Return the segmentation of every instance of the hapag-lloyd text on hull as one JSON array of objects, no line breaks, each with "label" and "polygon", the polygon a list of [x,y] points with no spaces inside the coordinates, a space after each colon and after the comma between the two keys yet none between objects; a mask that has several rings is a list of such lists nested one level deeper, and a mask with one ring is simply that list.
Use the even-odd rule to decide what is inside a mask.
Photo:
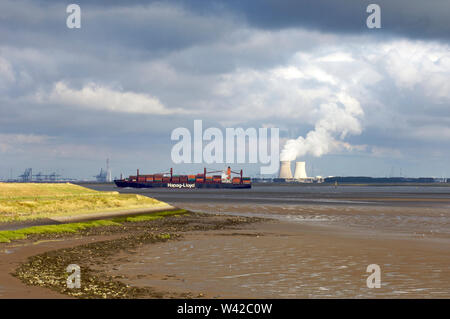
[{"label": "hapag-lloyd text on hull", "polygon": [[195,183],[190,184],[186,183],[168,183],[167,186],[169,188],[195,188]]}]

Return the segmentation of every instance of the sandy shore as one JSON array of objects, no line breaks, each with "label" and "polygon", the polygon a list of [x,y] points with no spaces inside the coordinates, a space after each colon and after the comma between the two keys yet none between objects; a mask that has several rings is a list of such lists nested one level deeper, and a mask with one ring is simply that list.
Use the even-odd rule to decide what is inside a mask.
[{"label": "sandy shore", "polygon": [[[129,286],[120,280],[121,276],[109,276],[107,272],[95,268],[101,265],[111,265],[110,260],[115,254],[126,252],[132,254],[135,248],[147,245],[153,246],[155,243],[181,240],[183,234],[192,231],[203,231],[232,228],[259,220],[254,218],[215,216],[191,213],[187,215],[172,216],[150,221],[130,222],[126,223],[121,226],[113,226],[90,228],[75,234],[51,234],[33,235],[26,239],[0,245],[0,298],[51,298],[68,296],[86,298],[190,298],[197,297],[188,292],[173,292],[169,290],[157,290],[149,286],[143,287]],[[68,275],[65,271],[68,264],[78,264],[82,270],[83,285],[81,289],[67,289],[66,280]]]},{"label": "sandy shore", "polygon": [[[159,220],[128,224],[123,227],[93,229],[74,235],[59,235],[54,238],[33,238],[0,246],[0,297],[50,297],[71,296],[88,298],[269,298],[450,298],[450,247],[445,238],[439,238],[398,234],[373,231],[369,232],[359,227],[342,227],[336,224],[301,223],[277,219],[265,220],[249,217],[202,214],[191,214],[190,216],[170,217]],[[65,286],[65,267],[71,263],[80,264],[85,291],[68,290]],[[381,289],[369,289],[366,285],[366,267],[370,264],[378,264],[381,268]],[[8,274],[14,272],[17,278]],[[44,240],[58,240],[50,242]]]},{"label": "sandy shore", "polygon": [[[388,240],[377,238],[369,238],[356,234],[343,234],[327,227],[301,226],[288,223],[278,222],[252,225],[238,231],[216,231],[205,233],[191,233],[186,235],[183,241],[155,245],[151,247],[143,247],[135,251],[133,255],[122,254],[113,259],[113,268],[107,272],[112,275],[122,275],[127,284],[139,286],[146,285],[178,291],[189,290],[195,294],[200,293],[212,298],[369,298],[377,297],[386,298],[449,298],[450,259],[448,246],[414,240]],[[380,265],[382,272],[382,289],[370,289],[366,287],[367,266],[374,263]]]}]

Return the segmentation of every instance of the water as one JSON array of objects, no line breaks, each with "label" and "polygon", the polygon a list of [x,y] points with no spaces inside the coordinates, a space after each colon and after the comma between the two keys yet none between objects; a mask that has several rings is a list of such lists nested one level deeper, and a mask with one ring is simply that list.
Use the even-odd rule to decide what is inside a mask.
[{"label": "water", "polygon": [[[126,275],[125,282],[132,285],[157,287],[177,291],[206,292],[208,297],[253,298],[364,298],[368,297],[395,298],[450,298],[450,187],[422,186],[300,186],[263,185],[247,190],[222,190],[114,189],[126,193],[137,193],[159,199],[179,207],[208,213],[264,217],[277,220],[282,223],[254,225],[253,231],[262,236],[217,235],[203,234],[186,235],[185,240],[143,247],[126,264],[122,264],[119,273]],[[366,267],[374,262],[382,268],[382,289],[369,289],[366,285]],[[113,190],[112,187],[98,186],[102,190]]]},{"label": "water", "polygon": [[159,199],[175,206],[201,212],[273,218],[290,222],[343,227],[368,232],[376,232],[394,235],[433,239],[450,239],[450,187],[440,186],[350,186],[306,185],[266,185],[255,185],[252,189],[244,190],[199,189],[187,190],[176,190],[160,188],[152,189],[122,189],[109,185],[96,185],[94,189],[105,190],[115,190],[124,193],[137,193]]},{"label": "water", "polygon": [[99,190],[110,191],[114,190],[123,193],[137,193],[159,199],[175,205],[180,202],[213,203],[225,202],[229,203],[282,204],[323,204],[344,205],[350,203],[357,205],[381,205],[386,203],[397,206],[440,206],[450,209],[450,187],[440,186],[349,186],[307,185],[255,185],[250,189],[241,190],[211,189],[175,189],[159,188],[139,189],[127,188],[123,189],[110,185],[101,184],[93,185],[82,185]]},{"label": "water", "polygon": [[[257,229],[265,233],[261,236],[224,236],[220,234],[213,236],[205,234],[187,235],[184,241],[177,241],[139,248],[134,256],[128,256],[128,260],[116,274],[126,274],[125,282],[130,285],[155,287],[167,290],[183,292],[206,293],[208,297],[239,298],[336,298],[411,297],[415,298],[428,297],[450,297],[450,273],[448,252],[417,249],[401,242],[357,240],[335,237],[329,234],[300,232],[295,229]],[[366,284],[366,266],[376,262],[382,269],[382,289],[369,289]]]}]

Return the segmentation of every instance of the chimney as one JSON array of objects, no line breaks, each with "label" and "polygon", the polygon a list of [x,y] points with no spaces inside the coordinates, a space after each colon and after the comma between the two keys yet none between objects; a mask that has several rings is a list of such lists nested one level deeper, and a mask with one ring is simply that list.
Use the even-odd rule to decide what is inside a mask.
[{"label": "chimney", "polygon": [[294,179],[306,179],[307,177],[306,171],[305,168],[305,162],[303,161],[301,162],[296,162],[294,177]]},{"label": "chimney", "polygon": [[279,178],[287,179],[291,179],[292,177],[291,166],[291,162],[289,161],[281,161],[280,164],[281,164]]},{"label": "chimney", "polygon": [[106,182],[112,182],[112,175],[111,170],[109,164],[109,160],[107,157],[106,164],[107,168],[106,169]]}]

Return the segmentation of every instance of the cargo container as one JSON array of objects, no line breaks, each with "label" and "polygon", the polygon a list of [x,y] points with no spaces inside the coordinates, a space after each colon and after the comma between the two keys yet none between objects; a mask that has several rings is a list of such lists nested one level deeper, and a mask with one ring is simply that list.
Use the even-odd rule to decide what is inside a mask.
[{"label": "cargo container", "polygon": [[[207,172],[206,167],[202,175],[201,173],[194,175],[173,175],[173,169],[170,169],[170,173],[164,173],[145,175],[139,174],[139,170],[137,170],[137,175],[131,175],[127,178],[123,179],[115,180],[115,184],[119,187],[152,188],[152,187],[173,188],[177,189],[186,188],[190,189],[195,188],[227,188],[236,189],[251,188],[251,181],[250,177],[243,177],[243,172],[233,172],[230,167],[225,171],[217,171]],[[222,173],[222,175],[206,175],[212,173]],[[232,177],[231,174],[236,174],[240,177]]]}]

